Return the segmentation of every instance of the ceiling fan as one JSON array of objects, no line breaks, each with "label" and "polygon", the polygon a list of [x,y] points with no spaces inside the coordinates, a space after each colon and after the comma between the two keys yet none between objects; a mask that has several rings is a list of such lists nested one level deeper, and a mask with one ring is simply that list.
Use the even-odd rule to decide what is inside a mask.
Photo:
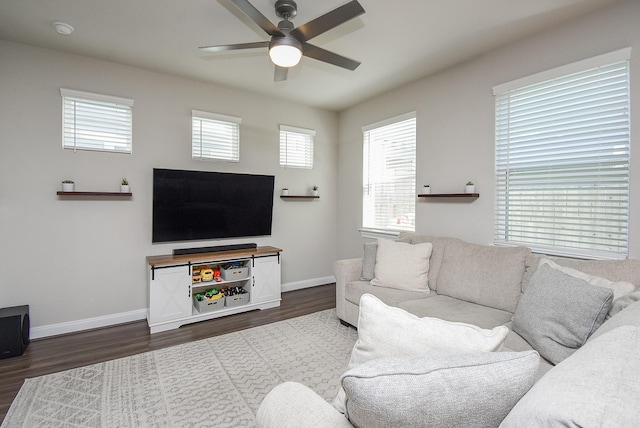
[{"label": "ceiling fan", "polygon": [[289,20],[297,15],[297,6],[294,0],[276,0],[275,5],[275,14],[282,19],[277,26],[270,21],[247,0],[232,0],[230,1],[266,32],[271,37],[271,41],[262,41],[250,43],[200,47],[203,52],[218,52],[243,49],[268,48],[269,55],[275,66],[274,81],[286,80],[288,69],[298,64],[302,55],[354,71],[361,63],[318,47],[306,42],[311,39],[366,12],[357,0],[353,0],[315,19],[297,27]]}]

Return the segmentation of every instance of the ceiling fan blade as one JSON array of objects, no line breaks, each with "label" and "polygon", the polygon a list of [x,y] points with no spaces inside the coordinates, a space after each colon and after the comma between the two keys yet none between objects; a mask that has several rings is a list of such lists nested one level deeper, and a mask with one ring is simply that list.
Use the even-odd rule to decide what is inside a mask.
[{"label": "ceiling fan blade", "polygon": [[288,70],[289,69],[285,67],[281,67],[276,65],[275,68],[274,77],[274,81],[283,81],[287,79]]},{"label": "ceiling fan blade", "polygon": [[233,50],[246,49],[262,48],[269,47],[270,41],[261,41],[259,42],[245,43],[229,45],[207,46],[198,48],[202,51],[207,52],[220,52]]},{"label": "ceiling fan blade", "polygon": [[364,8],[359,4],[357,0],[353,0],[307,23],[297,27],[289,33],[302,42],[309,40],[358,16],[366,12]]},{"label": "ceiling fan blade", "polygon": [[259,26],[268,34],[272,36],[275,35],[282,35],[282,34],[276,25],[275,25],[268,19],[257,9],[250,3],[246,0],[231,0],[236,6]]},{"label": "ceiling fan blade", "polygon": [[303,43],[303,55],[318,60],[332,64],[353,71],[362,63],[342,56],[307,43]]}]

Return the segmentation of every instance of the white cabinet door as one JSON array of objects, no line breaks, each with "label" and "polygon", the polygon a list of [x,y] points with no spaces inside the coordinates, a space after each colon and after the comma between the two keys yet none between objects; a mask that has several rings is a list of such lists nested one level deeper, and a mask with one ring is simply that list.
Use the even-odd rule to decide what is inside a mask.
[{"label": "white cabinet door", "polygon": [[253,278],[251,303],[260,303],[269,301],[280,300],[281,296],[281,274],[279,256],[274,255],[266,257],[258,257],[253,260],[252,276]]},{"label": "white cabinet door", "polygon": [[150,273],[149,306],[149,323],[155,323],[180,319],[192,315],[191,286],[191,280],[190,267],[186,265],[182,266],[154,268]]}]

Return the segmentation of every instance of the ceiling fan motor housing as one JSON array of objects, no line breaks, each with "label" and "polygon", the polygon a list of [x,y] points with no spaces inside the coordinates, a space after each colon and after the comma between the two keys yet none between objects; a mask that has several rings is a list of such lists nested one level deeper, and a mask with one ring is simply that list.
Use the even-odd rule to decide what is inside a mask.
[{"label": "ceiling fan motor housing", "polygon": [[297,13],[297,4],[292,0],[277,0],[275,4],[275,12],[278,17],[285,19],[289,19],[295,17]]}]

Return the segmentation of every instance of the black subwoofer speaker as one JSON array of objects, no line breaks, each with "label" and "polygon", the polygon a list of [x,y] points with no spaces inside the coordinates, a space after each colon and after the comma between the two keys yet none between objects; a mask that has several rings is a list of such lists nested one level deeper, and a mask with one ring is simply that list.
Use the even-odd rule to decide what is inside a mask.
[{"label": "black subwoofer speaker", "polygon": [[28,305],[19,306],[4,308],[0,309],[0,359],[22,355],[30,341],[30,330],[29,309]]}]

